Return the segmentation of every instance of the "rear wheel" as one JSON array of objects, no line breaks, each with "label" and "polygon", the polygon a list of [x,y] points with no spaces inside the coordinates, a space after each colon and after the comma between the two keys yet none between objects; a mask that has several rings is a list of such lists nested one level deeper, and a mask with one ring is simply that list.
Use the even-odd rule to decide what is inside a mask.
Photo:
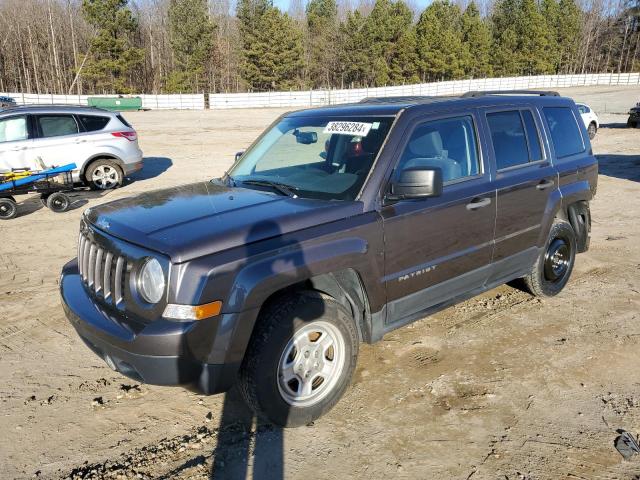
[{"label": "rear wheel", "polygon": [[260,316],[240,372],[240,390],[249,407],[264,415],[274,424],[290,427],[303,425],[315,420],[330,410],[339,400],[347,388],[356,365],[358,350],[358,336],[353,319],[343,306],[330,297],[316,292],[304,291],[290,294],[279,301],[271,304]]},{"label": "rear wheel", "polygon": [[65,194],[61,192],[55,192],[48,196],[46,200],[46,204],[48,208],[52,211],[56,213],[60,213],[64,212],[68,210],[71,204],[70,198]]},{"label": "rear wheel", "polygon": [[106,190],[115,188],[121,185],[123,180],[123,173],[120,167],[113,161],[106,159],[100,159],[93,162],[88,168],[86,172],[86,180],[92,190]]},{"label": "rear wheel", "polygon": [[541,297],[549,297],[558,294],[564,287],[568,281],[574,265],[576,250],[576,236],[572,227],[568,222],[560,221],[553,224],[550,231],[548,240],[544,250],[540,255],[531,273],[523,279],[526,287],[533,295]]},{"label": "rear wheel", "polygon": [[6,198],[0,198],[0,220],[6,220],[14,218],[17,216],[17,203],[11,198],[4,197]]},{"label": "rear wheel", "polygon": [[591,122],[588,127],[588,134],[590,139],[593,139],[596,135],[597,131],[597,127],[595,123],[596,122]]}]

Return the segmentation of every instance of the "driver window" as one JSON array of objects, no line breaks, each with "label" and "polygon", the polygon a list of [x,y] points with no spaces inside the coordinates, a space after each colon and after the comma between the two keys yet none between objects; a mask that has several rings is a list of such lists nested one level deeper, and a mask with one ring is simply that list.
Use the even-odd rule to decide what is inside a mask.
[{"label": "driver window", "polygon": [[444,182],[480,174],[475,131],[471,115],[426,122],[418,125],[413,132],[402,155],[395,174],[397,179],[402,169],[419,167],[426,168],[441,168]]}]

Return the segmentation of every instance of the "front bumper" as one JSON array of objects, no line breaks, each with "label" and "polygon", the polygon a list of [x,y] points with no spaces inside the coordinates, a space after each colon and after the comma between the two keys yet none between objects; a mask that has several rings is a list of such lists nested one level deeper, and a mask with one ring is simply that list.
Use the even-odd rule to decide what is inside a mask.
[{"label": "front bumper", "polygon": [[63,268],[60,284],[63,308],[68,319],[86,345],[106,362],[113,369],[128,377],[140,382],[158,385],[179,385],[208,395],[227,391],[234,383],[245,351],[257,312],[231,313],[196,322],[177,322],[161,319],[151,322],[136,334],[116,312],[109,312],[94,302],[85,289],[78,272],[77,263],[74,259]]}]

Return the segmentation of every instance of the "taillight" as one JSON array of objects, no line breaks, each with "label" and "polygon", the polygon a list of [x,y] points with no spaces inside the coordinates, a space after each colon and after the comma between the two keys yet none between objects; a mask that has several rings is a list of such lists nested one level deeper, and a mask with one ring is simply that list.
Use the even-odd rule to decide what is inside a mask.
[{"label": "taillight", "polygon": [[124,131],[120,132],[112,132],[111,134],[116,137],[125,138],[130,141],[135,141],[137,138],[137,133],[134,131]]}]

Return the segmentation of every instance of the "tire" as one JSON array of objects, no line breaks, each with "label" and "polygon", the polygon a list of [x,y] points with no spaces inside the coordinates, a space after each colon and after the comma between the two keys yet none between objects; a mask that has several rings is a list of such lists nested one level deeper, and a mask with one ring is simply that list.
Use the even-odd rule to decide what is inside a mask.
[{"label": "tire", "polygon": [[64,212],[68,210],[71,204],[69,197],[65,194],[61,192],[55,192],[48,196],[46,200],[46,206],[52,211],[56,213],[60,213]]},{"label": "tire", "polygon": [[7,220],[12,219],[16,217],[18,212],[17,203],[11,198],[3,197],[5,198],[0,198],[0,220]]},{"label": "tire", "polygon": [[[249,407],[276,425],[287,427],[294,427],[308,424],[328,412],[339,400],[347,389],[356,366],[359,346],[359,338],[353,318],[348,311],[331,297],[312,291],[299,291],[288,295],[266,307],[259,317],[240,371],[239,385],[242,396]],[[319,370],[326,370],[326,374]]]},{"label": "tire", "polygon": [[628,119],[627,124],[628,127],[631,128],[636,128],[637,124],[638,123],[630,119]]},{"label": "tire", "polygon": [[531,273],[522,279],[526,287],[533,295],[540,297],[549,297],[557,295],[564,287],[569,280],[575,261],[576,249],[576,235],[571,225],[563,221],[558,221],[552,225],[547,242],[544,249],[537,260]]},{"label": "tire", "polygon": [[597,127],[595,123],[596,122],[591,122],[588,127],[587,129],[590,140],[591,139],[595,138],[597,131]]},{"label": "tire", "polygon": [[86,171],[85,178],[87,183],[92,190],[108,190],[121,186],[123,181],[123,173],[121,168],[114,161],[107,159],[98,159],[90,164]]}]

